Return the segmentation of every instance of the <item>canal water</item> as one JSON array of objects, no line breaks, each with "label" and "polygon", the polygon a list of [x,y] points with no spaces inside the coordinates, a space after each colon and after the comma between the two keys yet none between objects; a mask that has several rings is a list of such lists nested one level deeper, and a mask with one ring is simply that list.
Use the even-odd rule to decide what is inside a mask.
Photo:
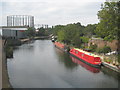
[{"label": "canal water", "polygon": [[14,51],[13,56],[15,56],[11,59],[8,59],[7,65],[10,82],[14,89],[15,88],[118,88],[118,80],[119,82],[118,74],[104,67],[103,67],[100,69],[94,68],[80,61],[66,53],[65,53],[58,49],[54,47],[54,44],[49,40],[37,40],[31,43],[27,43],[17,47],[16,48]]}]

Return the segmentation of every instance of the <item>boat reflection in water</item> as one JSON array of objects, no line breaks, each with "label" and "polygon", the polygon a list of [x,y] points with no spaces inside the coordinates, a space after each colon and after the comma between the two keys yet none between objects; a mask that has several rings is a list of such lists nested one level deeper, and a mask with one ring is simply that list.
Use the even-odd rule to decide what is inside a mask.
[{"label": "boat reflection in water", "polygon": [[70,56],[70,57],[74,63],[76,63],[80,65],[91,72],[95,73],[99,73],[101,71],[99,70],[101,69],[90,66],[83,62],[72,56]]}]

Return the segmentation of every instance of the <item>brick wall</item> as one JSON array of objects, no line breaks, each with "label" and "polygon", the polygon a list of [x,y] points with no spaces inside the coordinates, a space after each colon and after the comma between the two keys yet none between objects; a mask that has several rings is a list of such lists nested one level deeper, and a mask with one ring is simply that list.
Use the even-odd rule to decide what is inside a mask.
[{"label": "brick wall", "polygon": [[114,40],[110,42],[109,41],[105,41],[101,39],[93,39],[89,40],[88,46],[90,46],[90,44],[95,44],[99,47],[97,48],[103,48],[105,45],[110,46],[111,50],[113,51],[118,49],[119,48],[118,44],[118,40]]}]

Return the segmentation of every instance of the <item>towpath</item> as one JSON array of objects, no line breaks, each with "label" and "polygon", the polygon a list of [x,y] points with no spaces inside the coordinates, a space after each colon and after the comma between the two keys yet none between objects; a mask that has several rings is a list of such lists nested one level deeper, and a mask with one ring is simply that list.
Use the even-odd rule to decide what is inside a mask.
[{"label": "towpath", "polygon": [[0,90],[2,89],[2,40],[0,35]]},{"label": "towpath", "polygon": [[11,88],[11,86],[9,82],[8,74],[7,70],[6,59],[5,54],[3,48],[3,42],[4,42],[0,36],[0,90],[3,88]]}]

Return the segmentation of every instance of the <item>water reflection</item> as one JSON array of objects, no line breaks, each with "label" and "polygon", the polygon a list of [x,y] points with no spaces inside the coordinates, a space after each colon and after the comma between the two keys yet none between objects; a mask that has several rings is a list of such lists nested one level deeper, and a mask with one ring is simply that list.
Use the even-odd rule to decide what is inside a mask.
[{"label": "water reflection", "polygon": [[[120,81],[120,74],[110,69],[105,67],[101,67],[101,71],[105,74],[106,74],[110,77],[113,77],[119,80]],[[119,83],[120,83],[120,82],[119,82]]]},{"label": "water reflection", "polygon": [[56,52],[59,58],[59,60],[58,58],[59,62],[64,64],[67,69],[71,69],[71,70],[78,66],[79,65],[73,62],[72,61],[70,57],[69,58],[69,54],[62,51],[56,48]]},{"label": "water reflection", "polygon": [[76,58],[72,56],[70,56],[70,57],[74,63],[76,63],[80,65],[86,69],[87,70],[94,73],[99,73],[100,71],[100,69],[90,66],[81,61]]}]

